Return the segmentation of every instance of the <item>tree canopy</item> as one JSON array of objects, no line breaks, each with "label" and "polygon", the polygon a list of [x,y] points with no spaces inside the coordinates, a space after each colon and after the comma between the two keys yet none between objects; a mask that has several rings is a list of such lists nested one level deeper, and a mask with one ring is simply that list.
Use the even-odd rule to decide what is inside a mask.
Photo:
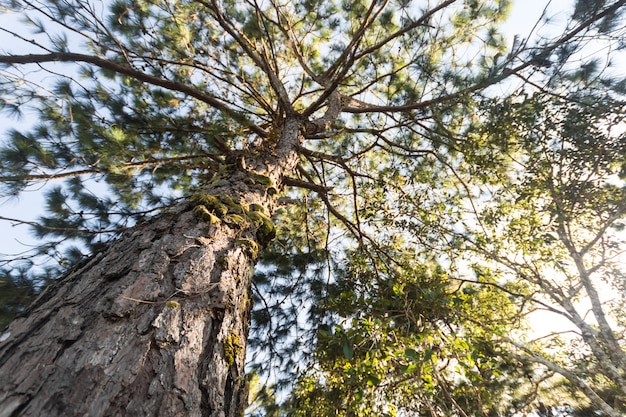
[{"label": "tree canopy", "polygon": [[[31,126],[8,131],[0,149],[1,198],[14,198],[31,189],[45,193],[45,208],[37,220],[2,219],[28,225],[41,244],[33,250],[2,259],[0,306],[5,323],[51,282],[134,227],[173,207],[233,172],[251,172],[277,202],[271,214],[275,232],[256,235],[264,252],[252,281],[252,324],[248,345],[251,415],[409,415],[490,416],[540,413],[622,415],[626,409],[626,349],[624,339],[624,237],[626,157],[625,114],[626,77],[614,68],[626,37],[623,13],[626,0],[576,1],[559,31],[508,38],[501,29],[511,7],[510,0],[351,0],[245,1],[216,0],[0,1],[0,9],[22,21],[0,29],[13,43],[0,51],[0,106],[3,116],[35,120]],[[296,163],[274,181],[268,172],[257,172],[259,162],[289,158],[280,141],[290,129],[297,130]],[[560,316],[572,325],[563,334],[531,332],[532,318],[539,310]],[[545,13],[537,26],[551,23]]]}]

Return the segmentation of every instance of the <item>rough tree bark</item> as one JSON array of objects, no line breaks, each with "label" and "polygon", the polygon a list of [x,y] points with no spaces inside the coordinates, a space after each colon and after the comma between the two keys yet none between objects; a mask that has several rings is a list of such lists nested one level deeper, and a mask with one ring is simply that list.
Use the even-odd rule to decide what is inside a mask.
[{"label": "rough tree bark", "polygon": [[245,406],[244,360],[250,308],[250,280],[259,251],[273,236],[268,217],[274,208],[275,192],[284,174],[295,167],[298,157],[295,150],[300,140],[301,121],[287,119],[275,144],[270,143],[256,158],[242,157],[219,179],[186,202],[135,228],[66,276],[46,292],[0,336],[0,416],[202,416],[221,417],[241,415]]}]

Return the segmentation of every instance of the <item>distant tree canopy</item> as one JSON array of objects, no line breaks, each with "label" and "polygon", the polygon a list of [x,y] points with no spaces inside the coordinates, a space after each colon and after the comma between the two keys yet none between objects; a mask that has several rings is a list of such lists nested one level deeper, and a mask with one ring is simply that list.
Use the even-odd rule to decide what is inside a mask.
[{"label": "distant tree canopy", "polygon": [[[243,318],[251,307],[248,347],[249,415],[341,416],[396,415],[496,416],[553,413],[618,416],[626,412],[626,361],[624,301],[624,219],[626,215],[626,78],[614,64],[625,46],[624,0],[575,1],[565,24],[549,36],[504,37],[501,26],[512,7],[509,0],[276,1],[0,1],[0,9],[23,22],[0,28],[3,37],[12,41],[0,51],[0,107],[6,117],[36,117],[31,126],[7,131],[0,150],[0,176],[3,199],[36,189],[45,194],[45,208],[36,220],[0,217],[14,224],[27,224],[41,244],[30,251],[3,258],[0,274],[0,324],[2,328],[47,286],[141,225],[180,211],[181,204],[193,204],[197,220],[217,229],[238,230],[232,239],[252,265],[260,257],[254,277],[237,277],[254,302],[234,306]],[[534,333],[529,321],[539,310],[566,319],[572,329]],[[231,257],[215,254],[215,270],[231,268]],[[198,198],[198,190],[227,189],[230,194]],[[233,338],[217,341],[233,349]],[[551,22],[546,13],[537,26]]]}]

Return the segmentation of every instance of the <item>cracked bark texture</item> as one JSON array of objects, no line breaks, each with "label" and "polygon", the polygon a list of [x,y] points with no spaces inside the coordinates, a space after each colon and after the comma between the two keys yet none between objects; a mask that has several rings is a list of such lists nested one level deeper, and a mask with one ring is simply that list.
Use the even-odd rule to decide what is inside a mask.
[{"label": "cracked bark texture", "polygon": [[[19,416],[200,416],[223,417],[242,415],[246,400],[244,373],[245,344],[248,332],[250,304],[249,289],[256,255],[249,245],[250,240],[258,243],[255,225],[237,226],[224,221],[210,225],[197,219],[190,201],[139,226],[71,272],[47,291],[0,335],[0,417]],[[243,203],[260,205],[272,213],[274,200],[263,186],[250,184],[250,170],[272,178],[278,185],[286,170],[293,169],[299,158],[293,150],[299,139],[300,123],[287,123],[272,153],[245,163],[249,168],[235,170],[205,192],[239,197]]]}]

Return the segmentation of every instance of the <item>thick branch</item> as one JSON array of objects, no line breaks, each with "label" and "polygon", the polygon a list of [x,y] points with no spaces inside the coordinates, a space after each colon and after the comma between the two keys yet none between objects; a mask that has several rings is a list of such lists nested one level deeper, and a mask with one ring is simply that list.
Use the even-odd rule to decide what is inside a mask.
[{"label": "thick branch", "polygon": [[619,417],[620,415],[595,392],[587,383],[572,372],[543,357],[540,356],[530,349],[508,338],[504,339],[509,343],[525,352],[528,356],[527,358],[523,356],[512,353],[509,353],[510,356],[515,357],[521,360],[529,359],[534,362],[542,364],[550,370],[563,376],[584,393],[594,405],[600,409],[609,416],[614,417]]},{"label": "thick branch", "polygon": [[95,235],[99,234],[120,233],[131,229],[131,227],[125,227],[114,229],[93,230],[89,229],[83,229],[63,227],[56,227],[43,225],[37,222],[33,221],[29,221],[6,217],[0,215],[0,221],[5,221],[32,226],[37,229],[45,230],[51,232],[61,232],[65,233],[69,232],[73,232],[81,234],[86,234]]},{"label": "thick branch", "polygon": [[282,183],[287,186],[289,186],[308,189],[314,191],[318,193],[326,193],[332,190],[332,187],[325,186],[317,184],[307,181],[300,180],[295,178],[287,177],[282,178]]},{"label": "thick branch", "polygon": [[203,1],[198,1],[213,12],[216,19],[221,28],[225,30],[240,46],[248,57],[254,62],[256,66],[266,74],[272,87],[276,94],[284,110],[288,115],[292,116],[296,113],[292,106],[284,86],[270,65],[265,56],[257,54],[252,48],[256,49],[253,44],[242,31],[236,28],[225,16],[220,5],[214,0],[210,3]]},{"label": "thick branch", "polygon": [[[443,102],[453,100],[464,95],[472,93],[495,84],[535,64],[534,60],[530,59],[513,68],[504,68],[501,73],[486,79],[468,88],[459,91],[426,101],[401,105],[376,105],[363,102],[351,102],[352,106],[347,106],[342,109],[343,112],[352,113],[404,112],[424,109]],[[626,0],[621,0],[606,9],[581,23],[575,28],[568,32],[548,46],[541,48],[543,54],[550,54],[559,47],[568,42],[583,31],[587,29],[595,22],[605,17],[615,13],[626,4]]]},{"label": "thick branch", "polygon": [[57,52],[46,54],[10,55],[0,55],[0,63],[13,65],[18,64],[25,64],[55,62],[83,62],[92,64],[100,68],[107,69],[117,73],[130,76],[142,82],[165,88],[169,90],[176,91],[186,94],[203,102],[222,112],[251,130],[255,133],[263,137],[267,136],[267,132],[257,126],[243,115],[229,107],[223,102],[212,95],[198,90],[188,85],[179,82],[168,80],[153,76],[132,68],[118,64],[110,60],[94,56],[76,53],[66,52]]},{"label": "thick branch", "polygon": [[457,1],[458,0],[447,0],[424,13],[419,19],[395,32],[379,42],[355,55],[356,59],[369,55],[395,39],[420,26],[425,26],[432,16],[439,11],[444,9]]},{"label": "thick branch", "polygon": [[321,132],[330,128],[332,122],[336,120],[341,110],[341,104],[339,95],[336,90],[334,90],[328,94],[327,99],[328,106],[326,111],[323,116],[311,121],[306,124],[305,129],[305,134],[313,134]]},{"label": "thick branch", "polygon": [[44,181],[53,180],[74,177],[84,175],[102,173],[102,171],[95,169],[84,169],[82,170],[68,171],[64,172],[47,174],[16,175],[6,176],[0,176],[0,181],[5,182],[14,182],[29,181],[46,180]]},{"label": "thick branch", "polygon": [[[111,172],[107,170],[95,167],[70,171],[64,171],[53,173],[18,175],[12,175],[0,176],[0,181],[7,182],[33,181],[44,180],[42,181],[54,180],[93,174],[106,174]],[[164,165],[169,163],[182,162],[199,159],[204,159],[208,158],[218,162],[217,155],[207,153],[200,155],[188,155],[175,157],[161,158],[153,158],[146,160],[125,163],[115,168],[129,170],[148,167]]]}]

